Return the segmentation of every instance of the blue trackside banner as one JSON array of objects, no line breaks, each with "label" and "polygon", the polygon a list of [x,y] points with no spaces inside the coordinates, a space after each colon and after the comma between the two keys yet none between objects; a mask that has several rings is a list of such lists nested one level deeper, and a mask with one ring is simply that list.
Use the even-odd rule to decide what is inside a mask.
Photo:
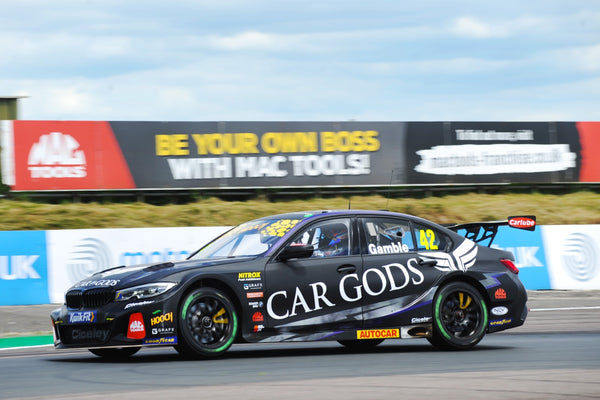
[{"label": "blue trackside banner", "polygon": [[0,305],[20,305],[49,304],[48,285],[48,277],[46,235],[46,231],[6,231],[0,233]]},{"label": "blue trackside banner", "polygon": [[492,247],[499,248],[512,252],[515,256],[516,262],[516,266],[520,269],[519,277],[527,290],[542,290],[551,289],[549,274],[542,237],[542,231],[544,227],[538,226],[535,231],[531,232],[526,230],[516,229],[506,226],[500,226]]}]

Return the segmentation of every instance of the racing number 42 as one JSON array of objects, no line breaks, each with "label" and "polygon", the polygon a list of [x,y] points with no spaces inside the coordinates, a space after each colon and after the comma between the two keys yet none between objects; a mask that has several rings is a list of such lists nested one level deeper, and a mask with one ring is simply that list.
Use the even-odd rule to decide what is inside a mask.
[{"label": "racing number 42", "polygon": [[426,250],[436,250],[439,248],[438,247],[435,243],[435,236],[434,232],[430,229],[426,229],[428,230],[419,230],[419,237],[420,245],[424,247],[425,247]]}]

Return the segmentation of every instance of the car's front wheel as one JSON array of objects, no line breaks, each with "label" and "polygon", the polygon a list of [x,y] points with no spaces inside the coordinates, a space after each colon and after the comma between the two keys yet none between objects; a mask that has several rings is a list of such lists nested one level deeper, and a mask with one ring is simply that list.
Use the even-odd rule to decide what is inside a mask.
[{"label": "car's front wheel", "polygon": [[238,318],[234,305],[224,293],[216,289],[208,287],[203,287],[192,291],[186,295],[181,304],[179,312],[179,336],[180,342],[176,348],[181,354],[206,358],[215,357],[225,352],[232,344],[238,331]]},{"label": "car's front wheel", "polygon": [[435,346],[445,350],[465,350],[473,347],[484,337],[488,323],[488,317],[486,304],[480,293],[472,286],[463,282],[454,282],[442,287],[434,299],[433,308],[433,336],[427,339]]}]

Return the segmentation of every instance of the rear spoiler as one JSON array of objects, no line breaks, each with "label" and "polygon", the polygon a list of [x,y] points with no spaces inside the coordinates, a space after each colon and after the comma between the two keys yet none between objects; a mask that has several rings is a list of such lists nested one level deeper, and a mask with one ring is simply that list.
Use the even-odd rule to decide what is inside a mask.
[{"label": "rear spoiler", "polygon": [[486,246],[490,247],[498,231],[498,227],[507,225],[511,227],[525,230],[534,231],[536,224],[536,216],[512,216],[507,219],[508,220],[500,221],[477,222],[449,225],[443,225],[447,228],[453,231],[465,230],[464,236],[474,242],[479,243],[486,240],[490,240]]}]

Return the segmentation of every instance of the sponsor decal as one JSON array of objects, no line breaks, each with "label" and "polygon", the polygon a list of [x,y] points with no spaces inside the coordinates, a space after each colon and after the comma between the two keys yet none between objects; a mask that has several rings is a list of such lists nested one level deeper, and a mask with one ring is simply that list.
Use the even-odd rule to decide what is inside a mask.
[{"label": "sponsor decal", "polygon": [[509,310],[508,309],[507,307],[502,306],[499,306],[492,308],[491,312],[493,315],[500,316],[507,314]]},{"label": "sponsor decal", "polygon": [[84,281],[77,284],[77,286],[82,287],[87,287],[91,286],[98,287],[112,287],[117,285],[120,281],[121,280],[87,280],[89,281]]},{"label": "sponsor decal", "polygon": [[124,310],[126,310],[133,307],[148,305],[153,303],[153,301],[141,301],[143,302],[139,302],[129,303],[125,305]]},{"label": "sponsor decal", "polygon": [[400,338],[400,329],[375,329],[373,330],[361,330],[357,331],[357,339],[361,340],[364,339],[375,339],[396,338]]},{"label": "sponsor decal", "polygon": [[169,312],[169,313],[162,314],[155,317],[152,317],[150,321],[152,326],[163,323],[168,322],[172,323],[173,321],[173,312]]},{"label": "sponsor decal", "polygon": [[248,292],[247,294],[247,298],[262,298],[264,295],[264,293],[262,292]]},{"label": "sponsor decal", "polygon": [[176,335],[171,337],[151,338],[144,339],[143,342],[144,345],[172,345],[177,344],[177,339]]},{"label": "sponsor decal", "polygon": [[242,272],[238,273],[238,281],[251,281],[260,280],[261,278],[261,273],[260,271],[258,272]]},{"label": "sponsor decal", "polygon": [[508,223],[510,227],[534,231],[536,224],[536,216],[513,216],[508,218]]},{"label": "sponsor decal", "polygon": [[253,332],[258,333],[256,332],[260,332],[264,329],[264,325],[254,325],[253,330]]},{"label": "sponsor decal", "polygon": [[96,322],[96,311],[79,311],[77,312],[72,312],[68,314],[68,323],[70,324],[83,323],[92,323]]},{"label": "sponsor decal", "polygon": [[107,329],[101,329],[94,328],[90,329],[72,329],[72,340],[98,340],[103,342],[107,340],[110,331]]},{"label": "sponsor decal", "polygon": [[504,325],[509,324],[512,322],[512,319],[503,319],[501,320],[491,320],[490,322],[490,326],[500,326]]},{"label": "sponsor decal", "polygon": [[411,323],[415,324],[424,323],[428,323],[432,321],[432,318],[430,317],[417,317],[411,319]]},{"label": "sponsor decal", "polygon": [[392,254],[405,253],[409,251],[409,249],[407,245],[400,242],[393,242],[388,245],[382,245],[368,244],[368,250],[370,254],[378,255],[381,254]]},{"label": "sponsor decal", "polygon": [[255,283],[244,283],[244,290],[259,290],[263,288],[262,282],[259,282]]},{"label": "sponsor decal", "polygon": [[[409,285],[418,286],[424,282],[424,275],[418,268],[418,262],[416,258],[410,258],[406,266],[396,263],[390,264],[375,268],[366,269],[361,276],[355,273],[345,275],[339,282],[338,289],[340,296],[345,302],[352,303],[360,300],[366,295],[376,297],[387,291],[391,292],[403,289]],[[270,295],[267,301],[267,312],[270,317],[280,320],[295,316],[300,312],[307,313],[327,307],[332,307],[336,305],[327,298],[327,285],[323,282],[315,282],[308,285],[312,289],[308,291],[312,296],[307,300],[300,289],[296,287],[293,295],[285,291],[279,291]],[[274,309],[281,309],[282,303],[286,310],[283,314],[277,314]],[[379,281],[375,286],[373,280]],[[279,307],[274,307],[275,303]],[[368,282],[371,277],[371,283]]]},{"label": "sponsor decal", "polygon": [[171,335],[175,333],[175,328],[173,327],[155,327],[151,329],[152,336],[153,335]]},{"label": "sponsor decal", "polygon": [[49,134],[41,135],[36,143],[34,143],[30,149],[28,157],[28,169],[30,173],[30,178],[35,179],[43,179],[54,178],[58,179],[71,178],[85,178],[87,175],[87,165],[85,153],[80,147],[79,142],[70,135],[59,132],[50,132]]},{"label": "sponsor decal", "polygon": [[255,312],[252,317],[252,321],[255,322],[260,322],[264,321],[264,317],[262,313],[260,312]]},{"label": "sponsor decal", "polygon": [[142,313],[134,313],[130,315],[128,327],[127,338],[134,339],[141,339],[145,338],[146,334]]},{"label": "sponsor decal", "polygon": [[248,305],[252,308],[257,309],[255,308],[260,308],[264,307],[264,302],[262,301],[253,301],[248,303]]},{"label": "sponsor decal", "polygon": [[502,288],[498,288],[495,292],[494,296],[496,300],[497,299],[501,299],[502,300],[507,298],[507,296],[506,291]]}]

